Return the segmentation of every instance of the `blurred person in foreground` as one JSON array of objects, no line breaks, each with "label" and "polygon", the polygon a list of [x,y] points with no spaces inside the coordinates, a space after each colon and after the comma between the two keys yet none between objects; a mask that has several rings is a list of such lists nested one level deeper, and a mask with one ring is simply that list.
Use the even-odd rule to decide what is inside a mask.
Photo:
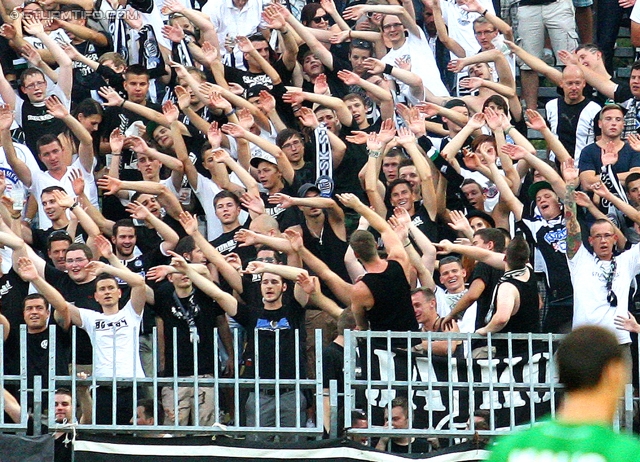
[{"label": "blurred person in foreground", "polygon": [[562,341],[557,352],[557,369],[559,373],[559,382],[564,385],[566,394],[555,419],[538,424],[527,430],[499,439],[493,446],[490,461],[525,461],[574,460],[607,461],[640,461],[640,441],[625,435],[615,433],[611,427],[619,401],[629,380],[630,365],[628,356],[618,344],[617,338],[610,330],[596,326],[584,326],[573,331]]}]

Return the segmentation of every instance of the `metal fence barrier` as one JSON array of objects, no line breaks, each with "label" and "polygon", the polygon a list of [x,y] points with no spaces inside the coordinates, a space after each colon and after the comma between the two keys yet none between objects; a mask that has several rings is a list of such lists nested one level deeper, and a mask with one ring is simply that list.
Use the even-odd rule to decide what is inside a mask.
[{"label": "metal fence barrier", "polygon": [[[561,335],[504,334],[482,337],[470,334],[372,332],[345,332],[344,367],[339,380],[332,380],[328,389],[323,392],[322,331],[315,331],[315,379],[304,379],[300,374],[302,337],[295,331],[295,349],[276,356],[275,370],[279,371],[281,361],[294,361],[297,373],[294,378],[281,378],[278,372],[274,378],[245,377],[239,363],[231,377],[225,377],[218,361],[214,361],[212,376],[164,377],[158,376],[157,332],[153,333],[153,372],[146,378],[87,377],[79,379],[75,345],[76,329],[72,329],[72,349],[69,375],[56,375],[56,327],[52,326],[49,333],[49,380],[36,377],[30,389],[27,384],[28,359],[25,347],[20,350],[20,375],[0,375],[0,387],[17,389],[20,403],[20,423],[14,423],[1,416],[0,428],[4,432],[23,432],[27,430],[29,414],[36,423],[42,421],[50,431],[106,432],[128,434],[222,434],[236,436],[322,438],[324,428],[323,405],[327,397],[330,435],[336,436],[344,429],[353,437],[401,437],[438,438],[453,442],[474,436],[486,437],[532,422],[547,414],[554,415],[562,391],[557,382],[552,358]],[[204,388],[213,392],[214,425],[200,425],[199,420],[200,406],[194,406],[191,425],[179,425],[179,389],[191,386],[197,403]],[[116,424],[117,408],[113,403],[108,423],[99,425],[96,404],[99,387],[111,387],[112,403],[117,402],[124,389],[131,393],[131,424]],[[313,409],[313,425],[307,426],[306,412],[297,413],[292,426],[281,426],[280,417],[292,411],[282,402],[285,395],[299,403],[303,396],[308,396],[308,408]],[[55,422],[55,389],[68,388],[72,395],[72,414],[69,422]],[[385,423],[385,412],[390,415],[396,398],[405,398],[408,403],[406,428],[389,428]],[[627,388],[616,427],[631,431],[634,418],[633,388],[630,384]],[[155,425],[139,425],[135,418],[138,399],[150,395],[154,401]],[[159,389],[172,386],[174,419],[168,425],[157,421],[163,410]],[[78,423],[79,386],[90,389],[92,418],[89,423]],[[194,371],[198,371],[198,341],[177,346],[177,334],[174,330],[173,370],[177,371],[178,358],[182,349],[189,348],[193,351]],[[262,398],[274,402],[275,423],[270,427],[259,420]],[[224,400],[232,404],[231,421],[225,426],[219,422]],[[367,425],[354,428],[351,410],[360,409],[366,417]],[[487,345],[485,357],[469,359],[471,353],[480,341]],[[446,341],[447,355],[434,355],[432,347],[434,341]],[[480,409],[489,417],[486,426],[478,428],[473,415]],[[244,422],[244,410],[252,407],[258,421],[249,427]],[[254,359],[256,369],[264,355],[255,330],[256,352]],[[27,345],[26,326],[21,326],[21,345]],[[276,350],[280,352],[280,332],[276,331]],[[213,358],[220,356],[218,344],[214,343]],[[497,356],[494,347],[507,352],[506,356]],[[5,397],[0,393],[0,406],[5,409]],[[423,341],[426,348],[419,350],[413,347]],[[235,345],[239,343],[238,332],[234,331]],[[33,425],[35,434],[40,431],[40,425]],[[5,353],[0,343],[0,358]],[[30,395],[32,404],[27,410]]]}]

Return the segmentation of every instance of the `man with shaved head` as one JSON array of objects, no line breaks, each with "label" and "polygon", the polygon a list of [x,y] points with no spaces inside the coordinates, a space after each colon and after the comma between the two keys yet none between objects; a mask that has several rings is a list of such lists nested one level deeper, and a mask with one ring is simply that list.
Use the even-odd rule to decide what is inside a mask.
[{"label": "man with shaved head", "polygon": [[581,151],[585,146],[594,142],[594,120],[601,109],[600,105],[584,95],[586,81],[582,70],[577,66],[570,65],[563,69],[561,87],[564,97],[551,100],[546,105],[546,115],[552,132],[556,134],[568,152],[578,164]]}]

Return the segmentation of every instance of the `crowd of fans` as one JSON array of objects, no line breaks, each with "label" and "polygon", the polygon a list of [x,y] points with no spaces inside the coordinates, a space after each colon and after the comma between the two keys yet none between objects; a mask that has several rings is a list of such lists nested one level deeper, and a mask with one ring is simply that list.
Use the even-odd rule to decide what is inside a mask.
[{"label": "crowd of fans", "polygon": [[[640,327],[634,317],[635,279],[640,270],[640,61],[633,65],[628,81],[612,78],[613,50],[621,20],[635,2],[602,0],[595,21],[590,0],[521,0],[518,4],[480,0],[385,0],[264,3],[260,0],[128,1],[46,0],[24,3],[7,0],[0,6],[0,144],[0,244],[4,245],[0,285],[1,317],[4,330],[4,374],[19,375],[21,350],[27,352],[29,386],[36,374],[48,378],[49,324],[56,322],[56,375],[68,375],[73,346],[76,372],[106,378],[211,376],[221,370],[229,377],[314,378],[316,329],[322,329],[324,386],[343,375],[344,330],[503,333],[565,333],[586,323],[606,327],[626,346]],[[118,424],[154,422],[154,399],[162,410],[158,424],[210,425],[218,421],[213,387],[163,387],[161,392],[148,391],[134,418],[132,386],[100,386],[95,394],[95,415],[83,390],[81,422],[111,423],[114,407]],[[243,398],[242,423],[273,427],[277,401],[283,427],[314,416],[313,398],[289,387],[253,389]],[[414,345],[415,352],[476,358],[509,354],[507,343],[473,343],[425,340]],[[539,75],[558,87],[558,95],[537,112]],[[7,385],[5,413],[18,420],[20,407],[34,404],[16,402],[17,390]],[[69,419],[69,393],[56,393],[56,419]],[[546,157],[527,138],[528,129],[539,131],[546,142]],[[406,400],[397,405],[389,423],[406,420]],[[410,438],[385,442],[402,453]],[[20,340],[20,324],[27,324],[27,344]],[[70,334],[72,325],[79,327],[75,347]],[[517,67],[523,92],[516,93]],[[632,41],[640,28],[632,21]],[[392,347],[408,346],[398,338]]]}]

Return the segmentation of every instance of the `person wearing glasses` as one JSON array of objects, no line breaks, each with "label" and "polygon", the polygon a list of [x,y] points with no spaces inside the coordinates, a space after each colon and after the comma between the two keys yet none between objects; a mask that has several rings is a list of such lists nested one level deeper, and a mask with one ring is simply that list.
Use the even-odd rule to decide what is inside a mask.
[{"label": "person wearing glasses", "polygon": [[[366,4],[351,6],[345,10],[344,18],[357,20],[363,15],[370,12],[384,13],[381,24],[383,38],[392,46],[388,54],[383,57],[382,61],[390,66],[396,66],[396,59],[410,59],[411,65],[411,71],[422,78],[424,86],[432,93],[437,96],[450,96],[440,77],[433,53],[424,33],[417,24],[415,19],[403,5],[371,5]],[[404,96],[410,98],[410,92],[403,83],[397,82]]]},{"label": "person wearing glasses", "polygon": [[640,244],[633,245],[630,249],[619,254],[614,251],[619,238],[613,223],[607,219],[598,219],[590,226],[588,241],[593,250],[588,250],[582,242],[582,230],[577,218],[576,189],[578,182],[578,169],[568,162],[563,173],[567,188],[565,203],[565,215],[567,231],[566,242],[566,250],[574,292],[573,329],[585,325],[597,325],[615,331],[619,344],[626,345],[631,343],[629,332],[615,328],[615,317],[628,317],[629,288],[633,286],[635,275],[640,273]]},{"label": "person wearing glasses", "polygon": [[45,99],[51,95],[57,96],[64,106],[69,110],[73,79],[73,63],[60,46],[50,35],[46,33],[40,20],[35,17],[25,19],[24,24],[25,31],[39,39],[55,59],[59,66],[56,84],[50,87],[44,73],[39,68],[28,68],[21,75],[20,89],[25,98],[18,96],[4,76],[4,72],[0,72],[0,95],[5,104],[9,105],[16,113],[15,120],[24,132],[26,144],[33,153],[38,153],[37,142],[43,135],[60,135],[66,127],[64,121],[55,117],[50,113],[44,103]]}]

